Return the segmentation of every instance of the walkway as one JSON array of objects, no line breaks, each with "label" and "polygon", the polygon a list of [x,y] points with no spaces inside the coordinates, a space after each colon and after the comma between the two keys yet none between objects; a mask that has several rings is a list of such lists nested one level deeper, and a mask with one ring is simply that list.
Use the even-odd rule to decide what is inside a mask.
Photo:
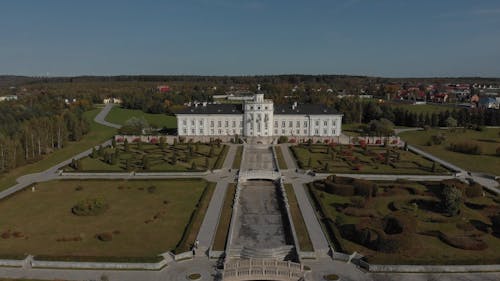
[{"label": "walkway", "polygon": [[108,103],[94,119],[94,121],[105,126],[106,126],[118,129],[121,128],[121,125],[111,123],[105,120],[106,117],[114,106],[116,104]]},{"label": "walkway", "polygon": [[293,185],[293,188],[303,217],[314,249],[318,257],[324,257],[328,256],[329,244],[326,238],[313,208],[305,191],[304,184],[313,180],[313,178],[307,175],[302,174],[302,175],[295,173],[296,164],[287,146],[282,145],[281,148],[283,156],[289,170],[285,174],[285,180]]}]

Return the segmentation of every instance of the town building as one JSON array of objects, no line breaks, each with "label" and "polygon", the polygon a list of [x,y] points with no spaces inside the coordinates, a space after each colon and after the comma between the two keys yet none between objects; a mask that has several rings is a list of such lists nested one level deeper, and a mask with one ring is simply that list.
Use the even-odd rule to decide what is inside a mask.
[{"label": "town building", "polygon": [[277,137],[281,136],[296,137],[328,137],[339,136],[341,132],[342,114],[337,113],[334,109],[318,104],[305,104],[275,105],[272,100],[264,98],[264,94],[259,90],[254,96],[252,100],[245,101],[241,104],[194,103],[177,113],[178,136],[231,136],[236,135],[248,137]]}]

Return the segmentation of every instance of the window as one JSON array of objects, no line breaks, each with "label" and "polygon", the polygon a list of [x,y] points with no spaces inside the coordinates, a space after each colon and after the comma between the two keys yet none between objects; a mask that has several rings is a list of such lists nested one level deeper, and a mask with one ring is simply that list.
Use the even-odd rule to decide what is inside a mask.
[{"label": "window", "polygon": [[187,122],[184,118],[183,123],[183,125],[187,125]]},{"label": "window", "polygon": [[194,126],[195,124],[195,120],[191,120],[191,125]]},{"label": "window", "polygon": [[324,122],[324,126],[328,126],[328,121],[326,119]]},{"label": "window", "polygon": [[268,108],[269,107],[265,106],[265,110],[268,110]]},{"label": "window", "polygon": [[203,124],[203,120],[199,120],[199,125],[202,126]]},{"label": "window", "polygon": [[232,121],[232,126],[233,128],[236,127],[236,121]]},{"label": "window", "polygon": [[319,135],[319,130],[317,129],[315,129],[315,135]]},{"label": "window", "polygon": [[296,134],[299,135],[300,134],[300,130],[298,129],[296,129]]},{"label": "window", "polygon": [[185,127],[183,130],[184,134],[187,134],[187,129]]},{"label": "window", "polygon": [[257,131],[260,132],[261,130],[261,123],[257,123]]},{"label": "window", "polygon": [[200,134],[203,135],[203,128],[200,128],[199,131]]},{"label": "window", "polygon": [[283,129],[286,125],[286,121],[282,121],[282,127]]},{"label": "window", "polygon": [[289,126],[290,128],[293,127],[293,121],[289,121]]},{"label": "window", "polygon": [[275,128],[278,127],[278,121],[274,121],[274,126]]},{"label": "window", "polygon": [[210,121],[210,127],[214,127],[214,121],[212,121],[214,120]]},{"label": "window", "polygon": [[317,126],[319,126],[319,121],[317,119],[315,122],[316,127]]},{"label": "window", "polygon": [[250,106],[250,110],[253,110],[255,108],[252,106]]},{"label": "window", "polygon": [[276,128],[274,131],[275,136],[276,135],[278,134],[278,130]]},{"label": "window", "polygon": [[240,127],[243,127],[243,121],[240,121]]},{"label": "window", "polygon": [[265,123],[265,130],[268,130],[268,123]]},{"label": "window", "polygon": [[307,135],[307,129],[304,129],[304,135]]},{"label": "window", "polygon": [[282,129],[282,135],[285,135],[285,129]]},{"label": "window", "polygon": [[308,125],[308,121],[304,121],[304,126],[306,129]]},{"label": "window", "polygon": [[214,129],[211,129],[210,133],[211,131],[211,135],[214,135]]},{"label": "window", "polygon": [[192,135],[193,134],[195,134],[195,129],[193,127],[191,130]]},{"label": "window", "polygon": [[327,128],[323,129],[323,134],[326,135],[327,135],[327,129],[325,129]]},{"label": "window", "polygon": [[222,133],[222,130],[220,128],[218,131],[219,135],[223,134]]},{"label": "window", "polygon": [[259,105],[257,109],[260,110],[261,108]]},{"label": "window", "polygon": [[[218,121],[218,126],[219,128],[222,127],[222,121]],[[219,129],[219,131],[220,131],[220,130]]]},{"label": "window", "polygon": [[225,126],[226,128],[229,127],[229,121],[226,120],[225,122]]},{"label": "window", "polygon": [[297,121],[296,123],[296,127],[300,127],[300,121]]}]

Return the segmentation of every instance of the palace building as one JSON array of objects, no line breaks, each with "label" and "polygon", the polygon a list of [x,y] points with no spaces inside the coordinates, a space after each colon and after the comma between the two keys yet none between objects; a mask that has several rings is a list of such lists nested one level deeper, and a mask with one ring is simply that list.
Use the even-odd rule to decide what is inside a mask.
[{"label": "palace building", "polygon": [[253,100],[246,101],[242,104],[224,104],[196,103],[177,113],[178,136],[227,136],[236,135],[248,137],[277,137],[282,136],[295,137],[326,137],[339,136],[341,132],[342,114],[337,113],[334,109],[317,104],[306,104],[274,105],[272,100],[266,99],[260,89],[254,96]]}]

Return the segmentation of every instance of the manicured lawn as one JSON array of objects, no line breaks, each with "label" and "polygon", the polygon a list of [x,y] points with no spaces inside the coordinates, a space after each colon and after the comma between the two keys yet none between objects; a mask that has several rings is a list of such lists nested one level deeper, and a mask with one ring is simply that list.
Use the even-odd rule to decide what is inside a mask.
[{"label": "manicured lawn", "polygon": [[146,113],[140,110],[126,109],[114,106],[106,118],[106,121],[117,124],[124,125],[126,121],[133,117],[144,118],[150,125],[154,127],[161,128],[166,127],[170,129],[177,128],[177,120],[175,116],[168,115],[164,114],[154,114]]},{"label": "manicured lawn", "polygon": [[[180,241],[194,211],[200,215],[193,215],[192,224],[186,232],[186,243],[193,243],[196,236],[207,206],[213,191],[213,184],[200,179],[176,179],[174,180],[121,181],[91,180],[64,180],[39,183],[34,193],[29,188],[19,192],[10,197],[0,201],[0,234],[11,233],[10,237],[0,239],[0,254],[25,254],[60,256],[86,256],[143,257],[155,256],[166,251],[175,249]],[[82,199],[101,199],[110,206],[102,214],[87,216],[76,216],[71,209]],[[112,241],[103,242],[95,237],[100,233],[111,233]]]},{"label": "manicured lawn", "polygon": [[213,245],[213,250],[217,251],[221,251],[225,250],[226,243],[229,232],[232,214],[233,207],[234,197],[236,190],[236,186],[234,183],[230,183],[226,192],[223,205],[216,232]]},{"label": "manicured lawn", "polygon": [[275,146],[276,155],[279,168],[282,169],[288,169],[286,162],[284,158],[282,150],[280,146]]},{"label": "manicured lawn", "polygon": [[[380,146],[368,146],[366,150],[358,146],[353,146],[337,145],[332,147],[322,144],[314,144],[310,145],[303,144],[291,146],[292,153],[296,159],[299,167],[303,169],[311,169],[317,172],[340,173],[358,173],[381,174],[445,174],[450,172],[436,163],[434,169],[432,169],[434,163],[414,153],[397,148],[387,148]],[[389,149],[389,162],[386,157]]]},{"label": "manicured lawn", "polygon": [[0,190],[3,190],[12,186],[16,183],[17,178],[23,175],[43,171],[65,160],[69,159],[73,156],[105,141],[111,138],[115,134],[116,130],[112,128],[98,124],[93,121],[94,117],[99,113],[101,109],[94,109],[84,113],[90,122],[90,132],[86,135],[78,142],[70,142],[62,149],[54,152],[48,155],[43,159],[35,163],[16,168],[5,174],[0,174]]},{"label": "manicured lawn", "polygon": [[237,149],[234,160],[233,159],[232,168],[235,169],[240,169],[242,157],[243,150],[243,146],[238,146]]},{"label": "manicured lawn", "polygon": [[293,221],[299,245],[301,251],[314,251],[313,246],[308,233],[307,228],[295,195],[292,184],[285,184],[285,189],[287,196],[290,209],[291,216]]},{"label": "manicured lawn", "polygon": [[[425,131],[414,131],[401,133],[400,136],[408,143],[464,169],[476,172],[483,172],[496,175],[500,175],[500,157],[495,155],[496,149],[500,147],[500,129],[488,128],[481,132],[473,130],[465,130],[461,129],[451,130],[432,129]],[[474,155],[456,152],[452,151],[448,149],[450,143],[460,142],[465,141],[479,145],[482,149],[481,155]],[[428,143],[432,135],[440,135],[444,136],[445,140],[442,144],[429,146]]]},{"label": "manicured lawn", "polygon": [[[181,144],[171,145],[165,144],[162,150],[161,144],[140,143],[130,143],[127,150],[124,144],[117,144],[117,148],[103,148],[100,157],[98,152],[94,158],[89,156],[81,160],[82,167],[77,170],[81,172],[112,172],[135,171],[174,172],[193,171],[204,171],[208,169],[217,169],[222,165],[227,153],[227,146],[223,145],[198,143],[194,144]],[[115,154],[118,149],[118,154],[115,165],[105,161],[105,154]],[[68,165],[64,169],[70,172],[76,170]],[[146,165],[144,157],[148,159]],[[193,162],[195,166],[193,170]]]},{"label": "manicured lawn", "polygon": [[[496,201],[495,196],[488,193],[483,197],[470,198],[463,194],[465,204],[461,204],[461,213],[451,218],[440,209],[438,194],[441,189],[440,183],[430,183],[404,182],[396,182],[379,182],[377,195],[368,199],[358,195],[354,196],[342,195],[338,193],[331,193],[316,184],[309,185],[310,194],[317,207],[318,214],[331,241],[338,241],[346,253],[358,252],[365,256],[370,263],[391,264],[496,264],[500,258],[500,239],[493,234],[491,228],[491,216],[495,215],[500,207]],[[479,242],[486,245],[485,249],[475,248],[466,250],[444,241],[444,236],[453,239],[464,239],[463,244]],[[397,217],[402,229],[388,226],[387,217]]]}]

